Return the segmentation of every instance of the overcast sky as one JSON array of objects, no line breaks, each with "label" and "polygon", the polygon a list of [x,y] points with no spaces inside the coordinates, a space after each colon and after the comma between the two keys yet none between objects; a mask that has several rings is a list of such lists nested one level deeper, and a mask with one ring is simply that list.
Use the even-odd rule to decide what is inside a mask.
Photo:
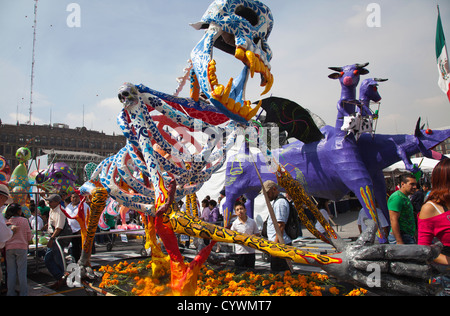
[{"label": "overcast sky", "polygon": [[[328,66],[343,66],[348,64],[370,62],[368,77],[389,78],[379,89],[383,97],[377,133],[412,133],[419,115],[432,129],[450,125],[450,102],[437,85],[438,75],[435,52],[437,10],[435,1],[413,0],[358,1],[352,0],[328,1],[278,0],[266,0],[274,15],[275,23],[269,42],[274,54],[271,64],[275,80],[271,94],[294,100],[323,118],[327,124],[334,125],[336,114],[336,104],[340,96],[339,82],[328,79]],[[121,105],[116,97],[118,89],[123,82],[142,83],[154,89],[172,94],[177,86],[176,78],[182,75],[192,49],[202,37],[204,31],[196,31],[188,24],[199,21],[212,0],[78,0],[42,0],[38,2],[36,55],[32,122],[38,124],[64,123],[73,128],[82,126],[84,109],[84,127],[108,133],[119,132],[116,121]],[[0,118],[3,123],[28,122],[34,10],[34,0],[0,0],[0,96]],[[227,83],[230,75],[236,77],[242,68],[241,64],[231,56],[217,54],[219,82]],[[440,6],[443,25],[448,44],[450,40],[450,3],[442,0]],[[72,2],[80,7],[80,24],[70,27],[67,22],[69,15],[77,11],[66,11]],[[377,3],[380,12],[378,24],[371,28],[367,21],[375,11],[368,11],[370,3]],[[252,101],[258,98],[259,80],[249,82],[252,92],[249,96]],[[188,85],[182,94],[188,95]]]}]

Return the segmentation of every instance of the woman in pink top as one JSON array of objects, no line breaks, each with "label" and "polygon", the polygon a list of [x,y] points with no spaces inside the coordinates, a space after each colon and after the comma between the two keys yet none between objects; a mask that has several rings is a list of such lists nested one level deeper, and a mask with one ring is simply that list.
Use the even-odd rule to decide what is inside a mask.
[{"label": "woman in pink top", "polygon": [[[444,246],[440,255],[435,259],[435,263],[446,266],[449,266],[447,270],[450,270],[450,212],[448,211],[450,207],[450,159],[446,159],[438,163],[434,169],[432,175],[432,189],[425,204],[423,205],[418,217],[418,245],[431,245],[436,237]],[[443,284],[446,289],[445,294],[450,295],[450,278],[447,277],[437,278]]]},{"label": "woman in pink top", "polygon": [[6,259],[8,280],[7,284],[8,289],[7,296],[16,296],[15,288],[17,278],[18,279],[20,288],[19,296],[28,296],[27,281],[27,261],[28,245],[32,238],[29,223],[27,219],[21,216],[22,214],[22,210],[20,205],[15,203],[8,206],[6,210],[5,217],[7,220],[6,225],[16,226],[16,231],[10,240],[7,241],[5,245],[6,253]]}]

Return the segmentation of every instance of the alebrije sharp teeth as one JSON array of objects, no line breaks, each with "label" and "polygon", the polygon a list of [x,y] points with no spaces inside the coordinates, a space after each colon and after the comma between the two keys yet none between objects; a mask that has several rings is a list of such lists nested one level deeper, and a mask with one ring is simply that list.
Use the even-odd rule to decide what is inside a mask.
[{"label": "alebrije sharp teeth", "polygon": [[[238,115],[248,121],[249,120],[256,115],[261,105],[261,101],[256,107],[252,109],[250,101],[245,101],[241,104],[230,97],[233,82],[233,78],[231,78],[226,86],[220,85],[216,73],[216,61],[212,59],[208,65],[208,78],[212,93],[212,97],[233,113]],[[270,71],[269,67],[264,62],[258,55],[249,50],[245,50],[241,47],[236,48],[235,57],[242,62],[249,68],[251,77],[253,78],[255,73],[259,73],[261,76],[261,86],[265,88],[261,95],[267,94],[271,89],[274,82],[274,78]]]}]

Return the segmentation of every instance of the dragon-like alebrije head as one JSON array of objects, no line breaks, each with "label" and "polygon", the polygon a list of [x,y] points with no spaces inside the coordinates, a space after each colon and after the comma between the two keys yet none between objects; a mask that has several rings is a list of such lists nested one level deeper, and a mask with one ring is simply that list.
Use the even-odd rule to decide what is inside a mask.
[{"label": "dragon-like alebrije head", "polygon": [[[252,102],[245,99],[245,88],[250,75],[253,79],[254,73],[259,73],[261,77],[261,85],[264,90],[262,94],[268,93],[272,87],[274,80],[271,70],[270,62],[272,58],[272,52],[268,44],[268,39],[273,27],[273,18],[270,9],[260,1],[250,0],[216,0],[210,5],[200,22],[191,25],[197,29],[206,29],[205,35],[193,50],[191,54],[193,65],[193,75],[195,79],[191,81],[221,113],[238,122],[245,123],[255,116],[260,106],[252,107]],[[213,51],[214,47],[232,55],[244,64],[244,69],[236,79],[231,78],[226,85],[220,83],[216,73],[216,67],[220,67],[213,58]]]}]

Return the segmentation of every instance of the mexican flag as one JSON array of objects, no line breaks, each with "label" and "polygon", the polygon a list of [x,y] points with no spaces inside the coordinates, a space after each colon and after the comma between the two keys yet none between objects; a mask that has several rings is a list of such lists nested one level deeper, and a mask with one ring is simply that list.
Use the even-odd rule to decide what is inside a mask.
[{"label": "mexican flag", "polygon": [[439,71],[439,83],[438,81],[439,86],[444,93],[446,93],[450,102],[450,73],[448,57],[444,33],[440,16],[439,9],[438,12],[437,32],[436,37],[436,49],[437,63]]}]

